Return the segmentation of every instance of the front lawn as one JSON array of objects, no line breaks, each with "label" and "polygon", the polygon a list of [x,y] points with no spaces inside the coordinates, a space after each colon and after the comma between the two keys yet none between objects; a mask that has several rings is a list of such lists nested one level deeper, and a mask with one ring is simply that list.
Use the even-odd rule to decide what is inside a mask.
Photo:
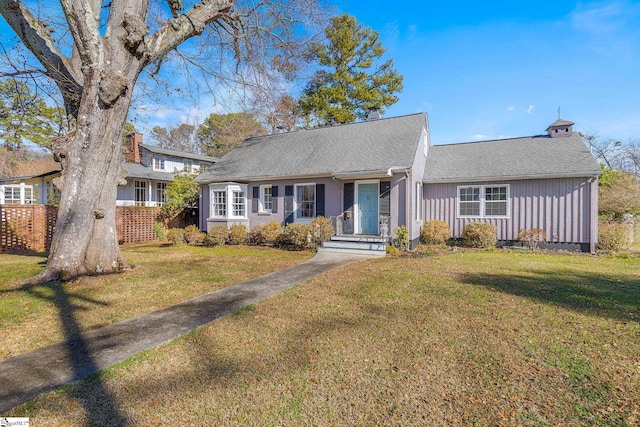
[{"label": "front lawn", "polygon": [[125,258],[136,268],[120,274],[97,277],[86,277],[62,284],[51,284],[23,289],[20,285],[21,280],[38,273],[46,263],[46,256],[0,255],[0,360],[63,340],[77,334],[146,313],[262,275],[303,262],[311,258],[314,254],[307,252],[287,252],[262,247],[228,246],[211,248],[184,246],[163,246],[156,243],[123,246]]},{"label": "front lawn", "polygon": [[[3,415],[28,416],[37,425],[108,425],[115,423],[134,425],[345,425],[374,426],[385,425],[576,426],[589,425],[632,426],[640,423],[640,261],[634,258],[498,252],[460,252],[425,258],[388,258],[369,260],[341,267],[281,294],[198,329],[163,346],[142,353],[75,386],[63,388]],[[177,260],[157,260],[159,268],[180,272],[182,263],[176,253]],[[124,292],[129,288],[129,278],[119,284]],[[164,275],[151,268],[144,272]]]}]

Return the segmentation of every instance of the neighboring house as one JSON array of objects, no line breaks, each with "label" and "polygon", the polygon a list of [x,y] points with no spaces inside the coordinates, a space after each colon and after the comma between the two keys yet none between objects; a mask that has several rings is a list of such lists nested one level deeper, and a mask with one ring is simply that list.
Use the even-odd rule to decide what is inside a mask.
[{"label": "neighboring house", "polygon": [[426,113],[250,138],[229,153],[195,180],[201,184],[201,224],[208,229],[216,225],[244,224],[250,228],[271,221],[282,223],[309,222],[315,215],[332,218],[338,235],[386,237],[402,224],[407,227],[412,245],[417,244],[424,221],[434,219],[446,220],[454,237],[460,238],[463,225],[471,221],[493,222],[498,228],[498,238],[503,244],[516,239],[520,228],[540,228],[546,231],[551,242],[561,247],[594,251],[597,237],[597,180],[600,170],[579,136],[571,131],[573,123],[559,120],[550,126],[544,136],[431,147]]},{"label": "neighboring house", "polygon": [[166,185],[173,180],[176,173],[197,173],[202,171],[213,164],[217,159],[213,157],[157,147],[143,144],[141,134],[135,133],[127,136],[125,146],[125,161],[122,166],[127,170],[126,180],[127,184],[118,188],[116,205],[121,206],[149,206],[154,207],[161,206],[166,200]]},{"label": "neighboring house", "polygon": [[[125,146],[125,161],[122,165],[127,172],[125,185],[118,187],[116,206],[141,206],[156,207],[161,206],[166,200],[166,185],[173,180],[175,175],[180,172],[197,173],[214,163],[217,159],[213,157],[167,149],[142,144],[142,135],[135,133],[127,136]],[[12,178],[0,178],[0,204],[46,204],[59,199],[59,192],[55,186],[55,178],[60,175],[60,168],[40,175]]]},{"label": "neighboring house", "polygon": [[60,173],[60,169],[56,169],[40,174],[28,176],[4,178],[0,178],[0,205],[7,204],[50,204],[59,198],[59,192],[54,186],[53,181]]}]

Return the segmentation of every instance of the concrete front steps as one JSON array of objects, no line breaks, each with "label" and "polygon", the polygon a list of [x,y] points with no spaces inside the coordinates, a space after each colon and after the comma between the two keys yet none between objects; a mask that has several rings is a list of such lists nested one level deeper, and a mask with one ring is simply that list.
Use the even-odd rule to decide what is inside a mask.
[{"label": "concrete front steps", "polygon": [[333,236],[330,241],[324,242],[320,248],[318,248],[318,252],[326,252],[382,256],[386,256],[386,245],[387,239],[379,236]]}]

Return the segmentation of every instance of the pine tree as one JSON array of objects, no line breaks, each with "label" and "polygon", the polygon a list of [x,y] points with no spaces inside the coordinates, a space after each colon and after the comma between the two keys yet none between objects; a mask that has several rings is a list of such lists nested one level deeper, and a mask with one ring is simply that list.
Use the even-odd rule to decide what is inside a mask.
[{"label": "pine tree", "polygon": [[376,62],[386,51],[379,39],[379,33],[357,22],[354,17],[345,14],[332,19],[331,24],[325,28],[326,43],[313,43],[310,47],[310,58],[321,67],[313,76],[301,95],[300,106],[308,122],[324,125],[347,123],[366,118],[370,109],[378,109],[382,112],[384,108],[392,105],[400,99],[395,95],[403,89],[403,78],[394,67],[392,58],[377,66]]}]

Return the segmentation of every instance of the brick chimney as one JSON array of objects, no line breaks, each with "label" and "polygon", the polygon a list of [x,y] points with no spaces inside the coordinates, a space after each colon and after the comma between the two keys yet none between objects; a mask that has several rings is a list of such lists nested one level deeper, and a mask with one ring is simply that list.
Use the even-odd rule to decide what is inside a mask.
[{"label": "brick chimney", "polygon": [[125,137],[125,152],[124,150],[125,157],[125,161],[131,163],[141,163],[140,152],[139,144],[141,144],[143,140],[143,135],[138,133],[131,133]]}]

